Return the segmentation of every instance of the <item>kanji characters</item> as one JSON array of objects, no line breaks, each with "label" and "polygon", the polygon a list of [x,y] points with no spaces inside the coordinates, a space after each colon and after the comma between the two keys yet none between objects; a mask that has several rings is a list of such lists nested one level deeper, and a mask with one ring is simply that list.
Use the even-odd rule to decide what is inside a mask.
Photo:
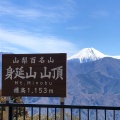
[{"label": "kanji characters", "polygon": [[41,72],[41,77],[40,75],[41,79],[46,77],[50,79],[51,77],[51,72],[48,72],[48,75],[47,72],[47,67],[44,67],[44,73]]},{"label": "kanji characters", "polygon": [[25,78],[24,73],[23,67],[22,65],[19,69],[18,66],[15,71],[15,77],[14,78],[20,77],[18,78],[24,79]]},{"label": "kanji characters", "polygon": [[[16,78],[25,79],[26,77],[26,79],[30,78],[34,78],[35,80],[37,73],[37,72],[32,70],[32,67],[29,67],[29,72],[24,73],[26,72],[24,72],[24,67],[23,66],[15,68],[13,71],[13,69],[10,65],[8,69],[7,67],[7,74],[4,76],[6,76],[5,80],[8,79],[12,80],[13,78],[16,79]],[[51,79],[52,78],[56,80],[60,78],[62,81],[63,79],[63,66],[58,66],[60,67],[52,68],[51,70],[47,70],[47,67],[44,67],[44,71],[42,72],[40,72],[40,77],[41,79],[46,78]],[[14,78],[13,76],[14,74]]]},{"label": "kanji characters", "polygon": [[36,57],[31,57],[33,58],[29,58],[31,59],[31,63],[34,63],[34,65],[36,61]]},{"label": "kanji characters", "polygon": [[53,60],[51,56],[50,59],[49,58],[48,63],[54,63],[54,58]]},{"label": "kanji characters", "polygon": [[44,57],[40,57],[40,58],[39,62],[42,63],[44,63],[45,62]]},{"label": "kanji characters", "polygon": [[[4,76],[6,76],[5,80],[8,79],[13,80],[13,77],[14,79],[18,78],[25,79],[25,78],[29,78],[33,77],[35,80],[37,72],[32,73],[32,67],[29,67],[30,71],[29,74],[27,71],[25,75],[23,66],[15,68],[13,71],[13,69],[10,65],[7,69],[7,74]],[[14,74],[14,77],[13,76]]]},{"label": "kanji characters", "polygon": [[14,71],[10,65],[8,69],[7,67],[7,74],[4,76],[6,76],[5,80],[10,78],[12,81],[12,76],[14,72]]},{"label": "kanji characters", "polygon": [[27,57],[22,57],[21,63],[22,62],[24,64],[28,63],[27,62]]},{"label": "kanji characters", "polygon": [[63,66],[60,66],[52,69],[50,69],[52,70],[47,72],[47,67],[44,67],[44,73],[40,72],[41,74],[40,78],[43,79],[41,78],[46,78],[46,77],[50,79],[51,77],[56,80],[59,78],[62,80],[63,80],[63,68],[62,70]]},{"label": "kanji characters", "polygon": [[19,63],[19,61],[15,56],[15,60],[14,58],[13,63]]},{"label": "kanji characters", "polygon": [[59,66],[61,67],[57,67],[50,70],[54,72],[53,78],[57,80],[59,77],[62,81],[63,79],[63,68],[62,70],[63,66]]},{"label": "kanji characters", "polygon": [[33,78],[35,79],[36,78],[36,74],[37,74],[35,71],[33,75],[32,72],[32,67],[28,67],[30,68],[30,74],[28,75],[27,71],[26,74],[26,78],[34,77]]},{"label": "kanji characters", "polygon": [[16,57],[14,58],[13,63],[17,63],[15,64],[19,63],[18,64],[20,63],[25,64],[29,63],[34,64],[37,62],[38,63],[42,63],[40,64],[46,63],[51,64],[49,63],[54,63],[56,61],[51,57],[47,58],[47,59],[44,57],[43,56],[39,57],[39,60],[36,60],[37,58],[33,56],[34,57],[29,58],[27,57],[23,57],[20,59],[19,57],[19,59]]}]

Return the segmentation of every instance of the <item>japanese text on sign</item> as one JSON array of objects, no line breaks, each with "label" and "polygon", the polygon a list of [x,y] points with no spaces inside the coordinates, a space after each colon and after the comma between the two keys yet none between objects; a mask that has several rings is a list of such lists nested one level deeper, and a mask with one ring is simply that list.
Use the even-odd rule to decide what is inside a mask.
[{"label": "japanese text on sign", "polygon": [[[3,67],[2,72],[3,70],[2,77],[2,83],[3,94],[7,96],[9,94],[10,97],[10,94],[25,96],[39,96],[37,95],[44,96],[58,96],[65,97],[66,95],[66,54],[6,54],[2,58],[2,65]],[[6,85],[8,85],[9,91],[6,95]],[[13,86],[11,87],[13,88],[9,88],[9,85]],[[9,56],[9,60],[8,58]]]}]

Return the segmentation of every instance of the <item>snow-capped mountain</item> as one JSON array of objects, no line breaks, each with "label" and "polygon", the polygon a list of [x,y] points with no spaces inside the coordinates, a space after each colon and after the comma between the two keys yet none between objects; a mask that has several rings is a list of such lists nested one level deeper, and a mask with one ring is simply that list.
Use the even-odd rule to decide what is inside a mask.
[{"label": "snow-capped mountain", "polygon": [[79,59],[80,61],[80,63],[88,62],[98,60],[102,58],[108,56],[104,54],[93,48],[85,48],[83,49],[76,54],[72,56],[69,58],[68,59],[68,60]]},{"label": "snow-capped mountain", "polygon": [[93,48],[85,48],[83,49],[77,53],[67,59],[68,60],[72,60],[76,61],[79,60],[81,64],[82,63],[94,61],[101,59],[105,57],[111,57],[116,59],[120,59],[120,56],[114,56],[106,55],[97,50]]}]

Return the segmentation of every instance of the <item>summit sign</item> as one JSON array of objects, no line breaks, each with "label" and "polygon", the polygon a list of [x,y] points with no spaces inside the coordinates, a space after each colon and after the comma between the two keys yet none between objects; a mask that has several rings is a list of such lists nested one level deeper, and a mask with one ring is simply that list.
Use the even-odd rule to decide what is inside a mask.
[{"label": "summit sign", "polygon": [[32,96],[51,97],[66,97],[66,63],[67,57],[66,53],[62,53],[60,54],[3,54],[2,57],[2,95],[5,96]]}]

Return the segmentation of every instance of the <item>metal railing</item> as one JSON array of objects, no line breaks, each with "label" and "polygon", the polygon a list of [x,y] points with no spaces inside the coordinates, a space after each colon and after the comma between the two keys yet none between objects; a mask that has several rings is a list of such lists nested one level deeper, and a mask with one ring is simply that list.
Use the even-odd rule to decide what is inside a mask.
[{"label": "metal railing", "polygon": [[[6,117],[8,115],[10,117],[7,119],[12,120],[120,120],[120,107],[114,107],[96,106],[85,106],[67,105],[52,105],[34,104],[0,104],[0,120],[6,120],[5,116]],[[8,109],[8,114],[7,114],[6,113]]]}]

